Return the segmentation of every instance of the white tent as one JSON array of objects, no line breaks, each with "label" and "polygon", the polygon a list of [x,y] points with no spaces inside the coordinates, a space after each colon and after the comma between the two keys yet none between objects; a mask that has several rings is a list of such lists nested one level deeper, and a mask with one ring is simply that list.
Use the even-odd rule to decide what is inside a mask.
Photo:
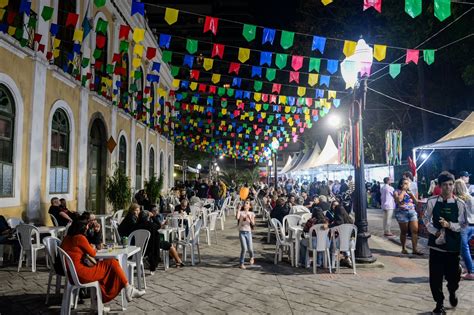
[{"label": "white tent", "polygon": [[312,168],[318,167],[324,165],[339,164],[338,151],[338,149],[330,135],[329,134],[325,145],[323,149],[318,157],[314,163],[311,167]]},{"label": "white tent", "polygon": [[282,174],[286,172],[287,172],[287,170],[291,167],[292,161],[293,160],[291,156],[289,156],[286,163],[282,169],[281,169],[280,173],[282,173]]},{"label": "white tent", "polygon": [[315,163],[321,152],[321,149],[318,142],[316,144],[311,154],[305,163],[303,163],[299,169],[300,171],[304,171],[311,168],[314,163]]},{"label": "white tent", "polygon": [[306,163],[312,154],[314,150],[313,151],[309,150],[307,150],[304,154],[302,158],[299,162],[299,163],[294,166],[290,171],[291,173],[300,171],[302,166]]},{"label": "white tent", "polygon": [[[291,171],[296,168],[303,158],[305,154],[303,153],[305,152],[299,152],[297,156],[294,158],[293,159],[291,164],[289,168],[285,173],[293,172]],[[283,172],[280,174],[284,174]]]}]

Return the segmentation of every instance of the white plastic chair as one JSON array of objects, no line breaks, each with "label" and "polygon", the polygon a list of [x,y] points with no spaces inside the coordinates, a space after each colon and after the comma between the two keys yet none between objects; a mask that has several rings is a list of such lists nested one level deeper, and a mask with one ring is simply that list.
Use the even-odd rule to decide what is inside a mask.
[{"label": "white plastic chair", "polygon": [[[111,224],[106,226],[105,228],[110,230],[110,231],[112,235],[112,239],[114,243],[118,242],[120,239],[121,238],[116,239],[116,235],[114,232],[112,222],[113,221],[117,222],[117,224],[118,226],[121,222],[123,216],[124,210],[118,210],[111,216],[110,221],[111,219]],[[103,228],[105,227],[100,227]]]},{"label": "white plastic chair", "polygon": [[289,254],[288,254],[292,267],[293,265],[293,261],[294,261],[293,257],[294,253],[294,245],[292,241],[288,240],[284,234],[282,227],[282,225],[278,219],[274,218],[271,221],[272,226],[275,231],[276,239],[276,243],[274,263],[275,264],[282,260],[282,252],[285,248],[289,248],[288,249]]},{"label": "white plastic chair", "polygon": [[131,246],[132,240],[134,241],[134,245],[141,248],[141,254],[142,254],[140,263],[139,267],[136,266],[135,260],[130,260],[126,263],[129,269],[129,273],[131,276],[131,285],[135,284],[134,283],[134,272],[135,268],[136,268],[141,268],[144,285],[145,290],[146,288],[145,271],[144,267],[143,258],[145,255],[146,250],[151,233],[148,230],[140,229],[132,232],[128,237],[128,246]]},{"label": "white plastic chair", "polygon": [[216,245],[217,243],[217,234],[216,223],[218,216],[221,213],[215,212],[211,213],[207,216],[208,223],[205,228],[207,239],[208,246],[209,245],[211,245],[211,239],[210,235],[213,230],[215,235],[216,241]]},{"label": "white plastic chair", "polygon": [[[32,272],[36,272],[36,263],[38,251],[42,250],[46,247],[40,243],[40,235],[39,231],[35,226],[26,224],[21,224],[16,227],[16,231],[19,242],[21,248],[18,266],[18,273],[22,267],[23,257],[26,256],[26,265],[28,265],[28,261],[31,260],[32,268]],[[32,236],[34,237],[35,241],[32,241]]]},{"label": "white plastic chair", "polygon": [[114,242],[118,242],[117,243],[120,241],[121,243],[121,239],[120,234],[118,230],[118,226],[119,226],[118,222],[115,220],[111,220],[111,224],[113,237]]},{"label": "white plastic chair", "polygon": [[301,220],[301,216],[300,215],[290,214],[288,215],[286,215],[283,219],[282,226],[283,234],[291,238],[293,238],[293,235],[290,235],[289,232],[289,227],[294,227],[298,226]]},{"label": "white plastic chair", "polygon": [[218,214],[217,215],[216,219],[220,221],[220,224],[221,230],[224,230],[225,214],[225,209],[224,207],[220,207],[222,208],[218,210],[220,211],[214,212]]},{"label": "white plastic chair", "polygon": [[178,241],[177,245],[182,247],[183,249],[183,260],[186,261],[187,255],[187,248],[189,247],[191,250],[191,264],[195,266],[195,260],[194,255],[195,249],[197,249],[199,262],[201,262],[200,250],[199,245],[199,235],[201,228],[202,224],[202,220],[197,220],[193,226],[192,225],[191,230],[185,240]]},{"label": "white plastic chair", "polygon": [[18,218],[9,218],[7,221],[8,225],[13,229],[17,227],[18,225],[23,224],[24,224],[24,221],[22,219]]},{"label": "white plastic chair", "polygon": [[[308,250],[312,252],[313,260],[313,273],[316,274],[317,272],[317,252],[325,252],[325,260],[329,267],[329,272],[332,273],[331,265],[330,260],[329,235],[330,229],[323,229],[323,224],[316,224],[311,227],[309,231]],[[313,243],[312,241],[314,237],[312,233],[316,233],[316,248],[313,248]]]},{"label": "white plastic chair", "polygon": [[56,218],[57,217],[55,217],[51,214],[49,214],[54,227],[55,227],[59,226],[58,222]]},{"label": "white plastic chair", "polygon": [[[52,278],[56,275],[56,283],[55,294],[59,294],[60,292],[62,277],[63,275],[57,273],[54,266],[58,252],[57,248],[58,248],[61,242],[59,238],[48,236],[43,239],[42,241],[47,253],[48,257],[50,261],[50,268],[48,282],[47,292],[45,304],[48,305]],[[67,283],[67,279],[65,279],[65,283],[64,288],[66,288]]]},{"label": "white plastic chair", "polygon": [[[355,248],[357,237],[357,226],[353,224],[344,224],[331,228],[332,238],[335,245],[336,267],[336,271],[339,272],[340,268],[340,263],[339,256],[340,252],[350,252],[352,261],[353,269],[353,273],[356,274],[355,253]],[[338,232],[338,238],[335,238],[335,232]],[[351,238],[354,231],[355,238],[353,239]]]},{"label": "white plastic chair", "polygon": [[63,294],[61,309],[61,315],[70,315],[71,305],[74,298],[73,292],[82,288],[86,289],[90,288],[94,288],[96,290],[91,290],[91,300],[93,308],[96,308],[99,315],[103,314],[103,308],[102,297],[99,282],[97,281],[92,282],[88,283],[81,283],[79,279],[73,262],[69,255],[62,249],[58,247],[59,254],[63,269],[70,276],[66,276],[66,279],[68,279],[66,287]]},{"label": "white plastic chair", "polygon": [[292,207],[291,206],[290,213],[291,214],[307,213],[311,213],[309,209],[306,207],[302,205],[297,205]]},{"label": "white plastic chair", "polygon": [[184,225],[184,218],[182,217],[178,214],[173,213],[172,215],[167,217],[167,223],[168,221],[170,227],[175,230],[177,236],[177,240],[183,240],[186,229]]}]

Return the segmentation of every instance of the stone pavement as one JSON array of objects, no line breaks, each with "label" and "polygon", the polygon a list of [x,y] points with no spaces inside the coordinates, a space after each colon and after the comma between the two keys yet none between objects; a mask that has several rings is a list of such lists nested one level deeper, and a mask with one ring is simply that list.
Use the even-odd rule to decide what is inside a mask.
[{"label": "stone pavement", "polygon": [[[122,312],[117,299],[110,304],[113,313],[146,314],[348,314],[428,314],[434,307],[429,289],[427,257],[401,256],[399,246],[379,236],[381,232],[381,211],[369,210],[369,224],[374,233],[370,241],[371,248],[378,261],[384,263],[384,268],[359,268],[354,276],[351,269],[341,268],[341,274],[329,274],[327,270],[319,270],[316,276],[309,270],[292,268],[286,259],[278,265],[273,264],[274,245],[266,243],[266,230],[262,222],[254,235],[254,244],[257,264],[243,271],[238,268],[239,242],[234,219],[227,218],[224,231],[218,231],[218,244],[213,240],[212,246],[201,245],[202,263],[180,269],[171,268],[164,272],[161,267],[153,276],[147,275],[147,295],[130,303],[126,312]],[[25,268],[18,274],[14,266],[0,268],[0,314],[59,314],[60,297],[52,297],[49,307],[44,304],[48,272],[40,260],[38,273],[33,274]],[[460,300],[458,308],[449,310],[448,314],[474,314],[474,282],[462,281],[458,292]],[[87,313],[88,299],[85,305],[79,306],[79,314]],[[395,224],[393,231],[398,231]]]}]

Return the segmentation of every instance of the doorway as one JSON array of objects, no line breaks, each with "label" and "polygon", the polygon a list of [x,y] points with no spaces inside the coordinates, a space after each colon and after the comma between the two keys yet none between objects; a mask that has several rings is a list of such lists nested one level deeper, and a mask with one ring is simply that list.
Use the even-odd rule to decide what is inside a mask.
[{"label": "doorway", "polygon": [[106,169],[107,164],[106,133],[106,129],[102,119],[96,117],[91,125],[88,142],[88,163],[87,186],[87,198],[86,203],[87,211],[97,214],[103,214],[106,212],[105,193]]}]

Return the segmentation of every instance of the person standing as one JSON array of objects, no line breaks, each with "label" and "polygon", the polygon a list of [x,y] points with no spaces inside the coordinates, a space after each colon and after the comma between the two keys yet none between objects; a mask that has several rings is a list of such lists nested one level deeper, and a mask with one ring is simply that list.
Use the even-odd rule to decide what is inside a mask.
[{"label": "person standing", "polygon": [[[435,196],[428,199],[426,210],[424,216],[424,222],[429,234],[428,245],[430,249],[429,266],[429,277],[430,287],[434,301],[436,302],[436,307],[432,312],[436,314],[444,314],[444,296],[442,286],[444,277],[447,281],[447,285],[450,304],[455,308],[458,303],[458,299],[456,295],[461,275],[461,271],[459,266],[461,245],[461,229],[465,224],[465,203],[460,199],[453,195],[453,191],[455,179],[451,173],[447,172],[442,172],[438,177],[438,183],[442,190],[440,196]],[[440,237],[444,228],[444,240],[440,241]]]},{"label": "person standing", "polygon": [[392,182],[390,177],[383,178],[384,184],[380,189],[381,195],[381,205],[383,212],[383,221],[384,235],[388,237],[395,236],[391,232],[391,222],[394,210],[396,206],[395,201],[393,195],[394,189],[391,185]]},{"label": "person standing", "polygon": [[471,185],[469,181],[470,179],[471,174],[470,173],[466,171],[462,171],[461,173],[460,171],[460,179],[462,179],[465,183],[469,193],[472,196],[474,196],[474,185]]},{"label": "person standing", "polygon": [[249,200],[246,200],[243,205],[240,211],[238,211],[236,217],[238,221],[239,232],[239,236],[241,247],[240,259],[240,263],[239,267],[242,269],[246,269],[244,264],[245,260],[245,255],[248,249],[250,256],[250,265],[254,265],[254,257],[252,237],[252,230],[255,225],[255,214],[251,210],[251,204]]}]

